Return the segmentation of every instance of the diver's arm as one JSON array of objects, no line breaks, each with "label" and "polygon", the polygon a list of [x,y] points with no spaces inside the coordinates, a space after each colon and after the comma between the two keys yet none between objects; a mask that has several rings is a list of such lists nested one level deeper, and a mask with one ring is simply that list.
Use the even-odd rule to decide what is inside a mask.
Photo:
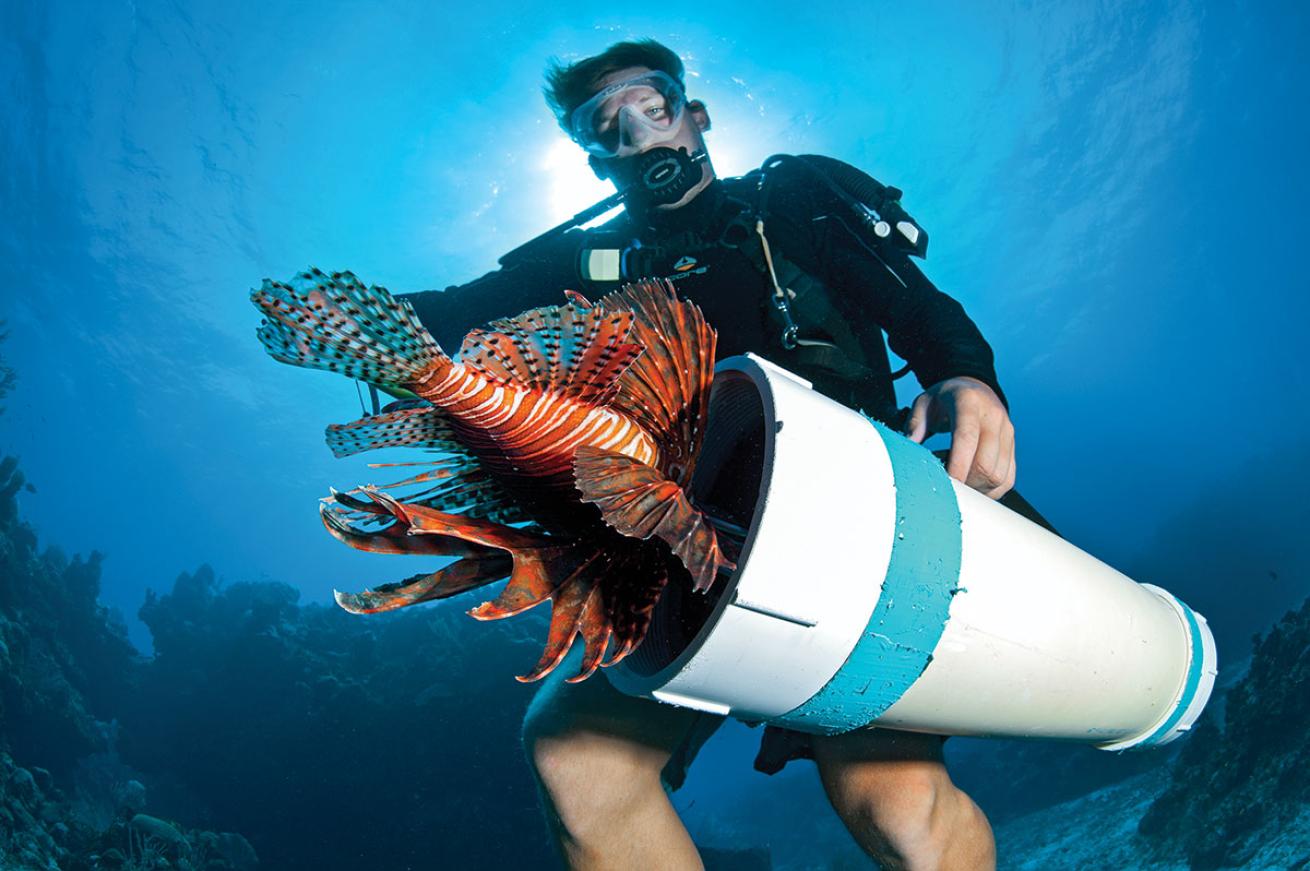
[{"label": "diver's arm", "polygon": [[772,239],[801,266],[823,281],[832,291],[833,302],[850,323],[862,343],[879,345],[877,356],[881,355],[881,330],[887,332],[891,349],[907,361],[925,389],[955,376],[970,376],[988,385],[1004,403],[1004,396],[997,380],[991,347],[957,301],[937,289],[904,252],[866,232],[849,207],[807,175],[784,164],[777,172],[766,221]]},{"label": "diver's arm", "polygon": [[420,321],[447,353],[456,353],[468,331],[501,318],[511,317],[529,309],[565,303],[563,289],[577,287],[579,278],[575,261],[582,237],[571,231],[519,258],[512,266],[496,269],[473,281],[441,290],[422,291],[401,296],[413,306]]},{"label": "diver's arm", "polygon": [[549,300],[539,298],[541,293],[533,294],[534,283],[523,266],[510,270],[497,270],[466,284],[453,286],[443,290],[422,291],[400,297],[412,305],[420,321],[448,354],[456,352],[467,332],[497,319],[512,316],[533,306],[562,301],[562,294],[557,290]]},{"label": "diver's arm", "polygon": [[904,253],[859,239],[845,224],[830,221],[831,227],[815,241],[839,304],[856,323],[866,318],[887,332],[890,348],[909,362],[925,391],[914,401],[906,434],[918,443],[934,432],[951,432],[951,451],[946,470],[953,477],[997,500],[1013,487],[1016,472],[1014,429],[995,371],[992,350],[959,302],[938,290]]},{"label": "diver's arm", "polygon": [[876,250],[852,240],[833,239],[828,256],[839,298],[849,305],[853,316],[867,318],[886,332],[891,349],[908,362],[924,389],[954,377],[969,376],[989,386],[1003,404],[1007,404],[995,371],[992,348],[958,301],[937,289],[908,256],[900,252]]}]

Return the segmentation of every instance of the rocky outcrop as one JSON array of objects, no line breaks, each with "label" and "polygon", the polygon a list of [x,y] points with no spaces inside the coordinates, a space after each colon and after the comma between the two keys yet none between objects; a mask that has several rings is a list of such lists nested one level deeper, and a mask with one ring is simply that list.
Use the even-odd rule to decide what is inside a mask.
[{"label": "rocky outcrop", "polygon": [[70,828],[61,818],[59,801],[62,797],[54,790],[50,772],[41,768],[25,769],[17,766],[9,754],[0,752],[0,868],[48,869],[58,871],[70,856]]},{"label": "rocky outcrop", "polygon": [[[1183,747],[1174,766],[1170,784],[1145,813],[1139,829],[1161,855],[1184,855],[1193,868],[1202,869],[1241,866],[1301,817],[1310,798],[1310,690],[1310,603],[1308,599],[1298,611],[1290,612],[1264,636],[1257,639],[1247,676],[1228,693],[1222,725],[1215,718],[1203,719]],[[1310,858],[1310,843],[1303,850]]]}]

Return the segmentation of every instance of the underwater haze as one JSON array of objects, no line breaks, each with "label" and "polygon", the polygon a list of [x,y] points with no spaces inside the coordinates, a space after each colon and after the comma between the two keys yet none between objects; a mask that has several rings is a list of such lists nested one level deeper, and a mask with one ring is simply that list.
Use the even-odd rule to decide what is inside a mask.
[{"label": "underwater haze", "polygon": [[[333,460],[322,427],[359,417],[362,399],[348,380],[273,364],[256,339],[249,289],[307,268],[346,269],[401,294],[466,282],[495,267],[498,256],[610,193],[555,123],[540,95],[547,59],[579,59],[623,38],[654,37],[678,51],[714,122],[706,142],[719,175],[742,175],[776,152],[829,154],[904,190],[903,204],[932,237],[924,272],[963,304],[992,345],[1018,433],[1018,488],[1069,540],[1135,579],[1163,585],[1208,618],[1218,643],[1223,688],[1245,681],[1246,699],[1206,741],[1227,741],[1265,675],[1310,675],[1301,624],[1270,628],[1310,595],[1310,545],[1300,491],[1310,482],[1310,371],[1304,361],[1310,275],[1303,263],[1310,192],[1310,6],[1302,2],[898,3],[535,4],[4,1],[0,6],[0,311],[3,361],[16,375],[0,415],[0,454],[15,456],[29,487],[9,494],[38,541],[30,553],[99,554],[98,594],[142,656],[190,663],[165,675],[151,670],[121,693],[158,691],[126,713],[108,695],[85,708],[121,730],[119,750],[87,738],[86,753],[130,767],[149,790],[149,814],[247,838],[265,868],[535,867],[553,861],[517,734],[530,689],[507,685],[533,663],[532,639],[509,654],[477,654],[506,632],[462,617],[482,597],[431,606],[402,623],[412,644],[366,638],[357,618],[308,607],[397,577],[393,563],[351,551],[324,534],[316,504],[328,489],[376,480],[363,459]],[[996,821],[1003,867],[1072,868],[1103,860],[1113,831],[1078,799],[1130,782],[1118,867],[1271,867],[1310,856],[1310,835],[1273,854],[1269,832],[1309,831],[1310,776],[1280,774],[1266,813],[1205,853],[1166,840],[1170,831],[1226,831],[1186,803],[1187,745],[1163,754],[1075,762],[1005,743],[1012,765],[998,766],[989,741],[954,741],[959,777]],[[831,814],[808,762],[770,780],[750,769],[756,732],[723,729],[698,760],[676,802],[698,843],[722,850],[720,867],[847,868],[866,862]],[[238,674],[204,695],[199,662],[232,662],[243,654],[241,674],[284,668],[345,718],[367,698],[384,714],[349,725],[360,749],[397,738],[369,730],[402,723],[405,741],[441,745],[380,769],[363,759],[319,758],[307,744],[252,734],[299,727],[281,692],[248,697]],[[6,709],[15,763],[84,783],[85,765],[54,762],[60,741],[42,742],[12,697]],[[277,615],[278,654],[238,640],[187,641],[260,608]],[[323,820],[334,811],[363,814],[386,794],[404,805],[387,819],[422,835],[414,843]],[[391,663],[418,659],[438,677],[411,680],[374,699]],[[208,729],[204,743],[243,749],[199,763],[179,737]],[[321,676],[361,656],[369,667],[322,688]],[[1291,772],[1310,752],[1289,737],[1279,764]],[[1303,733],[1302,709],[1289,701],[1279,722]],[[234,738],[219,722],[238,711],[244,732]],[[1212,781],[1216,797],[1255,786]],[[298,591],[273,603],[258,590]],[[316,816],[290,807],[307,794]],[[919,386],[898,383],[906,405]]]}]

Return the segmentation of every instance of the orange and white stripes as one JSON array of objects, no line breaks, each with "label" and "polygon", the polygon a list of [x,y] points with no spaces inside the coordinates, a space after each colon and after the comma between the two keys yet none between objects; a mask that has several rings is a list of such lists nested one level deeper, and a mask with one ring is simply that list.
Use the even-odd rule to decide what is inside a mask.
[{"label": "orange and white stripes", "polygon": [[529,477],[549,476],[572,469],[574,451],[583,444],[621,453],[646,464],[655,464],[659,453],[653,438],[627,415],[607,407],[587,403],[555,391],[538,389],[490,379],[474,368],[457,363],[440,366],[416,386],[420,395],[441,409],[460,429],[481,434],[510,463],[509,473]]}]

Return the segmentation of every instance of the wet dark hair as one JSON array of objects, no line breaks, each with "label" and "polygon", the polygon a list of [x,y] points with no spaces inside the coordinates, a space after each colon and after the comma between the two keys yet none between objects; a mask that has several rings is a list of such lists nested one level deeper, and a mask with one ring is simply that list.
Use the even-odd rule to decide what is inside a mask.
[{"label": "wet dark hair", "polygon": [[550,59],[545,74],[546,84],[543,90],[546,101],[564,132],[569,133],[569,120],[574,111],[596,93],[598,80],[619,69],[640,66],[666,73],[684,87],[684,64],[672,50],[652,38],[615,43],[600,54],[567,64],[556,58]]}]

